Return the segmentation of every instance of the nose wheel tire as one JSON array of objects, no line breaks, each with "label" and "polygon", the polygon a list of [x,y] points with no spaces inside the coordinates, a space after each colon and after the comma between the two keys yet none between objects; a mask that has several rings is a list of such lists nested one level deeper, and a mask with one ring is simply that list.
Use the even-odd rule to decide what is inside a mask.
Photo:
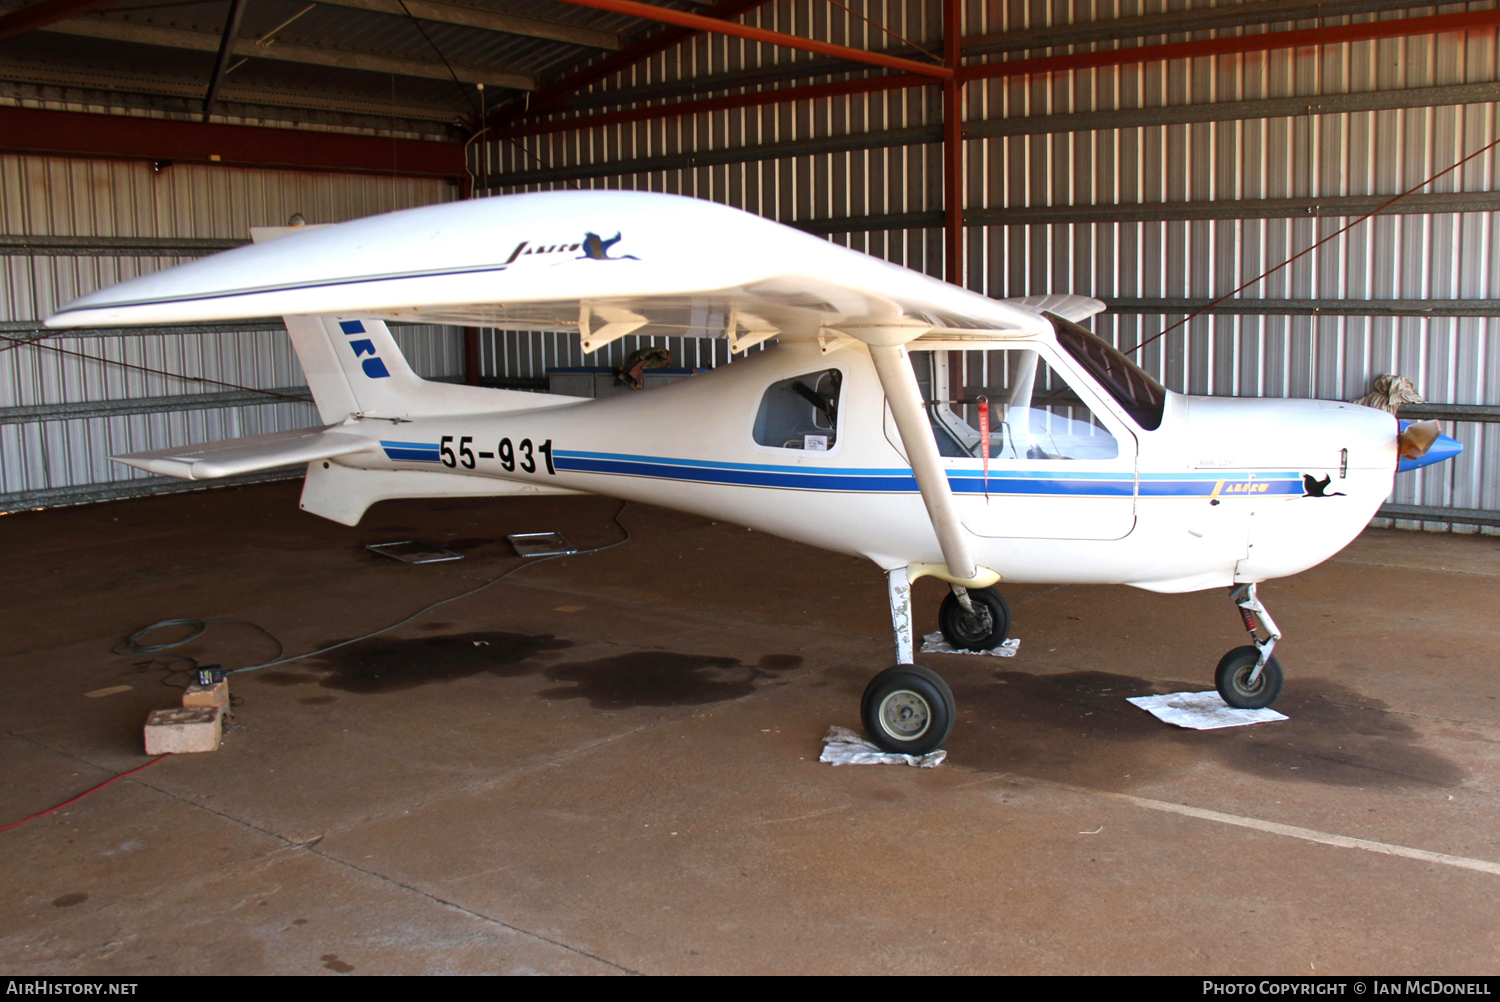
[{"label": "nose wheel tire", "polygon": [[951,732],[955,718],[955,702],[950,688],[938,674],[922,666],[910,664],[891,667],[877,674],[867,687],[862,698],[861,714],[866,733],[874,744],[885,751],[913,755],[922,755],[940,748]]},{"label": "nose wheel tire", "polygon": [[942,602],[939,612],[939,624],[945,640],[954,648],[979,651],[990,650],[1000,646],[1007,639],[1011,621],[1011,612],[1007,602],[999,592],[992,589],[970,589],[967,593],[973,607],[973,612],[966,610],[955,595],[950,592]]},{"label": "nose wheel tire", "polygon": [[1268,659],[1258,678],[1252,684],[1250,680],[1260,656],[1259,650],[1253,646],[1243,646],[1230,651],[1220,660],[1216,672],[1216,687],[1221,697],[1229,706],[1244,709],[1259,709],[1269,706],[1279,696],[1283,683],[1282,667],[1274,656]]}]

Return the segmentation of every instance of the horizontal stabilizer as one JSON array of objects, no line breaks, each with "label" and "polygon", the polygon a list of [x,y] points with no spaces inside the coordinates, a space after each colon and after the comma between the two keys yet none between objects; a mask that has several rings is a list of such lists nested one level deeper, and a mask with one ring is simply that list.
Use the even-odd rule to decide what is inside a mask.
[{"label": "horizontal stabilizer", "polygon": [[109,457],[111,460],[153,473],[193,480],[213,479],[352,454],[371,448],[374,443],[361,436],[333,430],[336,426],[304,429]]}]

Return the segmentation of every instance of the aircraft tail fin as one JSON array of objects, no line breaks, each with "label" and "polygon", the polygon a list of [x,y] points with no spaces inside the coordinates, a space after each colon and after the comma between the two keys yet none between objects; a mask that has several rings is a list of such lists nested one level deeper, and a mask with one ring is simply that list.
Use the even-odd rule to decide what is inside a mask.
[{"label": "aircraft tail fin", "polygon": [[412,371],[384,322],[324,316],[287,316],[284,321],[324,423],[336,424],[351,416],[408,417],[414,396],[420,394],[425,382]]},{"label": "aircraft tail fin", "polygon": [[577,403],[577,398],[425,380],[411,369],[384,321],[355,317],[325,316],[286,316],[284,320],[321,417],[326,424],[338,424],[351,417],[402,419],[489,411],[531,409]]}]

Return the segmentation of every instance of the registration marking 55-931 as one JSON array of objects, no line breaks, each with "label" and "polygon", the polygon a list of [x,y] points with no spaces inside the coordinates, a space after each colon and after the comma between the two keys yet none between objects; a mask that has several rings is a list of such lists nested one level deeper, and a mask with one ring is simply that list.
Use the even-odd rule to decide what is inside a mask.
[{"label": "registration marking 55-931", "polygon": [[[500,439],[497,448],[500,465],[505,472],[515,472],[518,468],[527,474],[539,471],[536,459],[538,452],[544,461],[547,474],[555,475],[552,441],[548,439],[534,445],[532,440],[527,438],[514,445],[509,437]],[[460,466],[471,471],[477,467],[477,459],[492,459],[497,453],[481,452],[476,455],[470,446],[474,436],[462,436],[458,438],[458,447],[456,452],[452,446],[455,436],[447,435],[440,438],[440,456],[442,464],[451,469]]]}]

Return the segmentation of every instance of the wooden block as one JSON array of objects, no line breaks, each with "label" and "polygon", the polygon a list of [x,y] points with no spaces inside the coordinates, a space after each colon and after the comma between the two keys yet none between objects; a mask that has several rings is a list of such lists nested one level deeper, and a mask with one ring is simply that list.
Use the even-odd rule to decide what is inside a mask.
[{"label": "wooden block", "polygon": [[218,748],[222,733],[222,717],[218,707],[193,706],[176,709],[158,710],[151,713],[145,725],[145,746],[148,755],[188,753],[213,751]]},{"label": "wooden block", "polygon": [[182,702],[183,707],[217,707],[222,717],[228,717],[230,704],[227,678],[211,685],[203,685],[195,682],[189,685],[184,692]]}]

